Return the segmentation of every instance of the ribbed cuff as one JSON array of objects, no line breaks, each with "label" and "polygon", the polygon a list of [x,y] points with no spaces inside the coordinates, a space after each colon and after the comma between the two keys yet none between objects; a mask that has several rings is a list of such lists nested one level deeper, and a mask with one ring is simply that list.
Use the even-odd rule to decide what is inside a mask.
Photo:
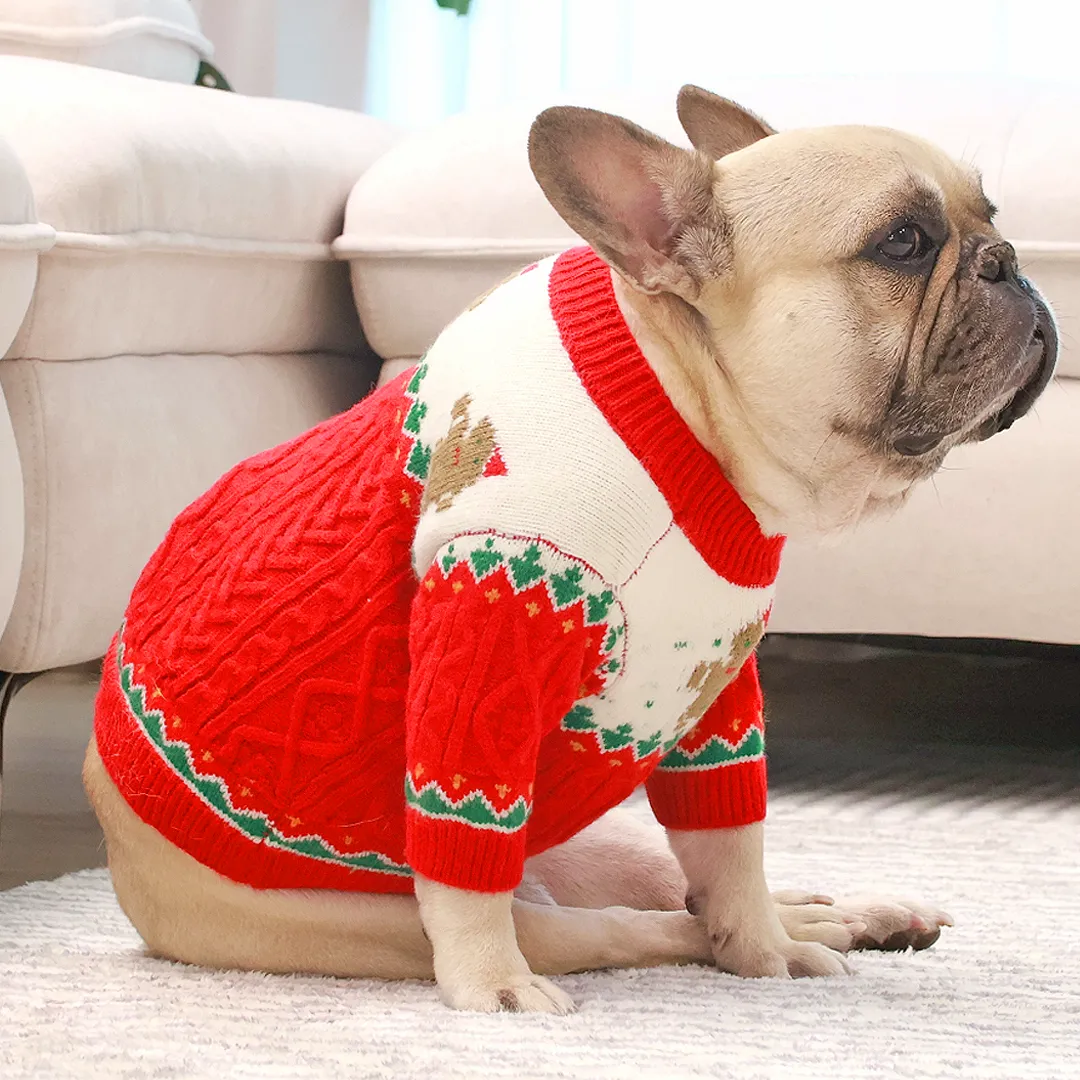
[{"label": "ribbed cuff", "polygon": [[646,784],[646,791],[656,819],[665,827],[675,829],[702,829],[738,827],[763,820],[766,814],[767,798],[767,773],[765,759],[760,759],[710,769],[669,771],[660,769],[653,773]]},{"label": "ribbed cuff", "polygon": [[521,828],[509,833],[491,829],[478,828],[455,820],[429,817],[409,808],[406,812],[406,861],[416,874],[449,886],[473,891],[494,893],[514,890],[521,883],[526,849],[526,829]]}]

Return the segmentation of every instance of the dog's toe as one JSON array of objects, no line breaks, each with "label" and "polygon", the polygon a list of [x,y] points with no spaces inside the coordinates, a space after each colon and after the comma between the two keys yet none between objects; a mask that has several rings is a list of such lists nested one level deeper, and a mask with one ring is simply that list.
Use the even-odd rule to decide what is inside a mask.
[{"label": "dog's toe", "polygon": [[571,997],[550,981],[540,976],[532,975],[516,982],[516,985],[500,988],[497,994],[501,1011],[546,1013],[558,1015],[566,1015],[574,1011],[576,1007]]},{"label": "dog's toe", "polygon": [[830,906],[834,904],[833,898],[825,894],[813,893],[797,890],[781,890],[772,894],[773,902],[779,905],[787,906],[822,905]]},{"label": "dog's toe", "polygon": [[852,969],[839,952],[818,942],[797,942],[790,951],[787,958],[789,975],[794,978],[831,976],[852,974]]},{"label": "dog's toe", "polygon": [[794,941],[816,942],[840,953],[846,953],[855,947],[856,940],[867,932],[868,927],[862,919],[832,904],[813,903],[808,900],[793,904],[777,903],[777,911],[782,924],[789,935]]},{"label": "dog's toe", "polygon": [[454,1008],[466,1011],[485,1012],[544,1013],[558,1015],[566,1015],[576,1010],[572,998],[550,981],[542,977],[530,974],[507,976],[494,986],[478,985],[459,986],[447,991],[444,987],[444,999]]}]

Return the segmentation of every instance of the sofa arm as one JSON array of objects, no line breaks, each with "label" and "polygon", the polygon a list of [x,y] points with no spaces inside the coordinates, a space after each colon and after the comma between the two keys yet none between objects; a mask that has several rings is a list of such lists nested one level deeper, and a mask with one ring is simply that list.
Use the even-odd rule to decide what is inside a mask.
[{"label": "sofa arm", "polygon": [[[0,55],[0,127],[25,168],[40,220],[37,282],[28,311],[12,319],[13,342],[0,363],[0,382],[7,400],[0,452],[20,463],[25,542],[11,616],[0,627],[0,669],[29,672],[101,656],[139,572],[177,513],[239,460],[285,440],[355,402],[371,384],[370,356],[349,290],[348,269],[332,256],[348,193],[359,175],[395,140],[394,131],[368,116],[308,104],[255,98],[50,61]],[[19,456],[10,457],[11,420]],[[0,529],[15,520],[0,508]],[[17,497],[19,476],[4,481]],[[7,574],[19,553],[4,554]]]}]

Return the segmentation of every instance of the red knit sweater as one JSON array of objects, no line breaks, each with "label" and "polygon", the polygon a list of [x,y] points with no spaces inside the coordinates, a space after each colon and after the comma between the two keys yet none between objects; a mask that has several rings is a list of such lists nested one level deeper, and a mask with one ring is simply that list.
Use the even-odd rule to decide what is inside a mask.
[{"label": "red knit sweater", "polygon": [[[764,814],[765,784],[760,693],[752,655],[718,699],[682,716],[672,735],[640,738],[627,726],[602,727],[592,715],[627,659],[621,593],[598,579],[589,564],[560,554],[542,537],[461,536],[416,572],[412,562],[419,518],[444,508],[425,505],[432,469],[461,465],[462,446],[441,453],[420,441],[422,366],[299,438],[240,464],[180,515],[140,577],[106,663],[94,721],[98,747],[108,771],[133,809],[171,841],[220,874],[255,887],[410,891],[412,870],[459,887],[496,891],[516,887],[525,858],[569,837],[645,782],[660,821],[677,828],[722,827],[758,820]],[[594,405],[642,465],[710,572],[744,590],[767,589],[775,576],[782,539],[762,537],[754,518],[666,399],[618,313],[605,266],[582,248],[561,257],[550,276],[551,306],[564,347]],[[514,468],[503,448],[479,441],[473,477],[492,485]],[[696,665],[689,686],[701,694],[717,665]],[[755,644],[759,630],[730,646],[741,657]]]}]

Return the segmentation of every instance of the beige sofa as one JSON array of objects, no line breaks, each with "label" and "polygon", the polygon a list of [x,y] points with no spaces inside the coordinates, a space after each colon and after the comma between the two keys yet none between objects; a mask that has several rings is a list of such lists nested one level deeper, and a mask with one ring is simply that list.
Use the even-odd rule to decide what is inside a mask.
[{"label": "beige sofa", "polygon": [[0,672],[35,672],[101,657],[136,576],[175,515],[237,460],[277,443],[356,402],[370,387],[377,365],[362,336],[344,267],[332,254],[350,188],[396,138],[385,125],[362,115],[298,103],[258,99],[47,60],[0,55],[0,519]]},{"label": "beige sofa", "polygon": [[[377,370],[359,325],[390,373],[415,360],[438,332],[471,298],[515,268],[575,240],[542,199],[524,158],[527,115],[464,117],[402,140],[369,117],[311,106],[243,97],[40,60],[0,57],[0,422],[0,671],[33,672],[98,658],[107,646],[135,577],[174,515],[234,462],[349,406],[366,391]],[[1080,305],[1080,211],[1072,185],[1080,170],[1080,133],[1071,122],[1080,94],[1054,87],[965,84],[963,93],[866,80],[788,84],[776,81],[719,86],[782,125],[848,120],[883,122],[920,131],[980,163],[1006,232],[1058,309],[1063,332],[1062,376],[1034,415],[991,443],[965,451],[894,520],[862,531],[830,551],[790,545],[773,630],[1008,638],[1080,644],[1080,579],[1072,562],[1080,523],[1080,354],[1070,328]],[[597,101],[678,138],[672,102]]]}]

